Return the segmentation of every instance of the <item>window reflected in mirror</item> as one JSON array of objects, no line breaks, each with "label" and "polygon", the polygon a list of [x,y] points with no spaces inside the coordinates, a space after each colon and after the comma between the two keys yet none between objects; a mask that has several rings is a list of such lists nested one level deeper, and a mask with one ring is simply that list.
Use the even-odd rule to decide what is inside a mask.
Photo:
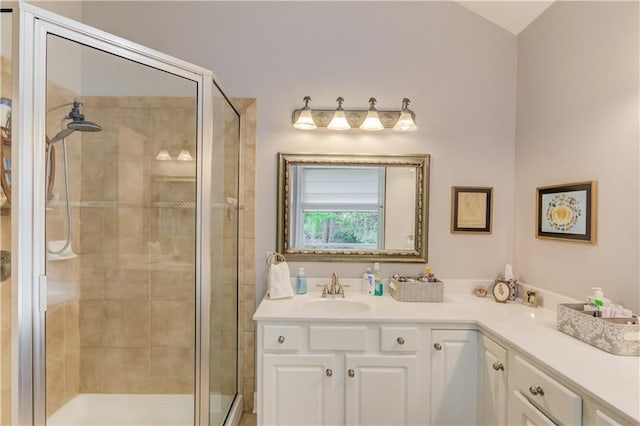
[{"label": "window reflected in mirror", "polygon": [[426,262],[427,203],[428,197],[428,155],[394,156],[356,156],[279,154],[278,250],[293,260],[366,260]]}]

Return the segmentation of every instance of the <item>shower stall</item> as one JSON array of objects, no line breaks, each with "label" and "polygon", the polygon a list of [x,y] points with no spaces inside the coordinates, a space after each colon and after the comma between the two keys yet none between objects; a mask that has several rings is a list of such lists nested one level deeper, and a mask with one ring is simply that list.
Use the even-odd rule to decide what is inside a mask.
[{"label": "shower stall", "polygon": [[240,117],[211,72],[26,4],[2,12],[12,14],[19,50],[13,53],[12,174],[11,203],[14,258],[13,283],[15,305],[11,317],[17,332],[11,359],[18,372],[11,383],[11,419],[18,424],[79,425],[216,425],[237,423],[242,404],[238,389],[238,274]]}]

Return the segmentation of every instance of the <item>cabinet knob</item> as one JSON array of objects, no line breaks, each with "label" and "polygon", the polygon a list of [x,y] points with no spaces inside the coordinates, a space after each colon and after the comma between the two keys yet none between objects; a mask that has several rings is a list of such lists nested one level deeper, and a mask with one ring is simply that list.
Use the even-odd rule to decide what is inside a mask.
[{"label": "cabinet knob", "polygon": [[348,376],[350,377],[354,377],[355,375],[355,373],[353,369],[349,369],[348,372]]},{"label": "cabinet knob", "polygon": [[402,345],[406,342],[405,341],[403,337],[398,337],[397,339],[397,343],[401,345]]},{"label": "cabinet knob", "polygon": [[504,371],[504,365],[502,364],[497,361],[493,363],[493,369],[497,371]]},{"label": "cabinet knob", "polygon": [[530,393],[534,395],[534,396],[537,395],[544,396],[544,392],[542,388],[539,386],[531,386],[529,389]]},{"label": "cabinet knob", "polygon": [[281,335],[280,335],[277,340],[279,344],[280,343],[281,344],[285,342],[285,337]]},{"label": "cabinet knob", "polygon": [[436,343],[433,345],[436,350],[440,351],[442,348],[441,344],[440,343]]},{"label": "cabinet knob", "polygon": [[326,371],[325,372],[327,377],[332,377],[333,373],[332,369],[326,369]]}]

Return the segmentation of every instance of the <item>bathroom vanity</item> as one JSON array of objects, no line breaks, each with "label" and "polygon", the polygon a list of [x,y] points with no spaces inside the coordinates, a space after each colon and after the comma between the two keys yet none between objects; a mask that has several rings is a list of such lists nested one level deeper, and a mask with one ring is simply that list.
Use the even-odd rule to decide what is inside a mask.
[{"label": "bathroom vanity", "polygon": [[447,281],[444,303],[400,303],[389,296],[377,297],[351,293],[344,299],[322,299],[318,292],[283,300],[263,300],[253,317],[257,322],[257,393],[258,425],[351,425],[530,424],[619,425],[640,423],[640,359],[608,354],[557,331],[555,312],[541,308],[531,308],[518,304],[497,304],[492,299],[472,297],[470,283]]}]

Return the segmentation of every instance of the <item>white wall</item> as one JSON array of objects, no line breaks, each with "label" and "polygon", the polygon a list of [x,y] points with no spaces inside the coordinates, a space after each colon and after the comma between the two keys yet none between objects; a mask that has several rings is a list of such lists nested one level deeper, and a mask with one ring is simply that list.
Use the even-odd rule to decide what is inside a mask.
[{"label": "white wall", "polygon": [[[640,251],[638,115],[638,4],[633,2],[557,2],[519,36],[517,46],[514,37],[453,3],[228,2],[85,2],[81,19],[89,24],[214,70],[232,97],[258,97],[259,115],[257,166],[258,179],[256,249],[260,269],[265,251],[275,247],[275,153],[279,151],[328,152],[432,153],[432,171],[429,255],[434,270],[445,276],[492,277],[513,254],[517,273],[528,283],[583,299],[593,285],[604,285],[608,296],[638,309]],[[327,132],[301,133],[289,127],[289,113],[309,93],[315,106],[333,106],[335,97],[344,96],[348,106],[364,106],[369,95],[377,96],[381,106],[396,106],[403,95],[411,97],[421,131],[410,135],[331,134]],[[598,242],[593,246],[534,239],[536,186],[589,179],[598,180]],[[449,235],[449,186],[466,184],[495,186],[494,233],[491,237]],[[307,265],[310,275],[325,275],[334,270],[346,276],[358,276],[363,265]],[[516,50],[518,57],[517,141],[514,148]],[[420,270],[421,266],[384,265],[383,272]],[[512,192],[515,166],[515,200]]]},{"label": "white wall", "polygon": [[[513,234],[513,183],[515,115],[516,37],[452,2],[100,2],[84,2],[83,22],[213,70],[230,96],[258,98],[257,208],[256,241],[258,283],[262,283],[265,252],[275,248],[276,210],[276,152],[427,153],[432,154],[429,241],[429,263],[441,277],[493,278],[511,258]],[[324,131],[305,133],[290,127],[290,111],[300,106],[304,95],[311,95],[315,107],[333,107],[337,96],[345,97],[345,107],[364,107],[369,96],[376,96],[380,107],[399,107],[403,97],[410,97],[420,131],[410,134],[366,134],[355,130],[343,135]],[[495,186],[494,234],[487,236],[452,235],[449,230],[450,212],[450,187],[454,185]],[[359,277],[365,264],[307,264],[308,275],[328,276],[334,271],[345,277]],[[425,265],[384,264],[383,274],[419,272]],[[257,295],[261,298],[263,287],[258,284]]]},{"label": "white wall", "polygon": [[[591,286],[603,286],[606,296],[639,312],[640,308],[639,196],[640,192],[639,155],[640,127],[639,90],[639,4],[635,2],[556,2],[518,37],[518,89],[517,108],[515,210],[515,266],[524,282],[581,299],[592,293]],[[535,239],[535,187],[584,180],[598,180],[597,241],[594,245]]]}]

